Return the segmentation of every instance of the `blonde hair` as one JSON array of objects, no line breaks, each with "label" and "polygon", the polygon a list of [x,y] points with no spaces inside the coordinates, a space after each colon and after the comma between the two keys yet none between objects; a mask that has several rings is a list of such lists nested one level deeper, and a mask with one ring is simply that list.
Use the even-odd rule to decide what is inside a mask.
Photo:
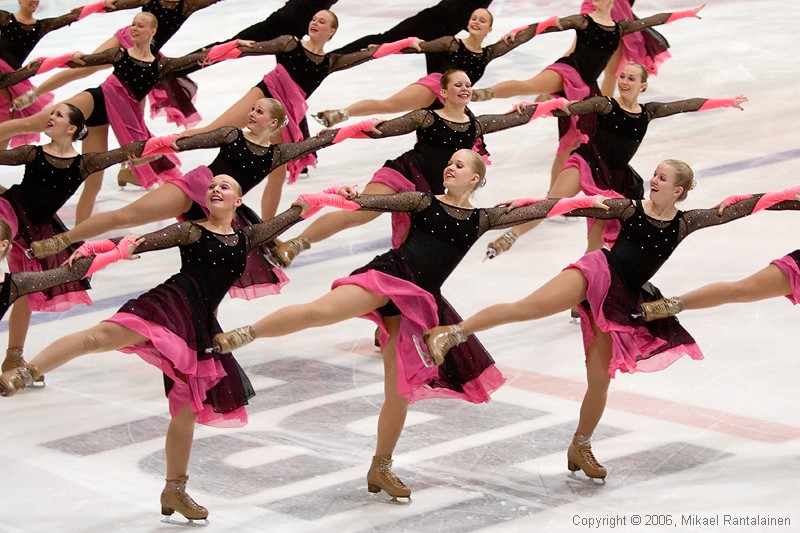
[{"label": "blonde hair", "polygon": [[469,166],[472,171],[479,176],[479,180],[473,191],[486,185],[486,178],[487,166],[482,156],[473,150],[467,149],[462,149],[458,152],[462,151],[469,154]]},{"label": "blonde hair", "polygon": [[276,99],[272,98],[264,98],[267,104],[269,111],[271,117],[277,120],[278,124],[278,129],[285,127],[288,123],[288,117],[286,110],[284,106],[281,102]]},{"label": "blonde hair", "polygon": [[683,188],[683,191],[677,201],[682,201],[686,199],[689,191],[693,189],[696,185],[693,171],[689,165],[684,161],[673,159],[668,159],[663,161],[663,163],[671,167],[675,172],[675,185]]}]

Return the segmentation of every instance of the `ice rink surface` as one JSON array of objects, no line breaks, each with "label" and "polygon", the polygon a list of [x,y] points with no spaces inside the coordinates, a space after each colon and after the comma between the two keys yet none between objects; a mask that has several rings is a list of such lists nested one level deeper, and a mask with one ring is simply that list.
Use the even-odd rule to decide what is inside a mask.
[{"label": "ice rink surface", "polygon": [[[413,403],[405,432],[395,453],[395,471],[414,490],[412,505],[390,505],[368,494],[364,478],[374,449],[375,427],[382,396],[382,362],[372,346],[372,325],[362,319],[249,345],[236,353],[256,388],[247,427],[228,431],[197,426],[188,491],[211,511],[208,531],[353,532],[707,531],[800,531],[800,419],[798,311],[784,298],[682,314],[680,318],[706,354],[703,361],[682,360],[656,374],[619,375],[612,383],[607,411],[594,438],[594,453],[610,470],[605,486],[568,476],[565,453],[576,424],[585,378],[580,330],[566,315],[498,328],[479,335],[509,381],[484,405],[442,400]],[[137,357],[114,352],[83,357],[47,375],[47,388],[0,400],[0,531],[140,532],[174,528],[160,523],[158,497],[164,482],[164,436],[169,416],[159,373]],[[794,0],[710,0],[700,20],[683,20],[659,29],[670,40],[672,57],[651,81],[642,101],[749,96],[745,111],[722,109],[655,120],[632,164],[646,180],[661,159],[684,159],[696,170],[698,185],[682,208],[710,207],[729,194],[775,190],[798,184],[800,53],[800,8]],[[487,305],[521,298],[552,277],[584,251],[584,223],[550,223],[521,239],[510,253],[482,263],[485,245],[500,233],[484,235],[445,284],[444,294],[464,317]],[[740,279],[797,248],[799,213],[765,213],[697,233],[682,244],[653,280],[668,296],[714,281]],[[323,295],[331,283],[389,247],[389,219],[384,217],[373,223],[341,233],[305,252],[287,272],[292,281],[282,294],[248,302],[226,299],[218,311],[225,329],[249,323],[271,311]],[[30,358],[50,342],[108,317],[125,301],[169,277],[180,263],[177,250],[146,254],[140,261],[113,266],[93,277],[95,306],[35,316],[24,352]],[[556,142],[555,121],[546,119],[486,138],[492,157],[488,185],[476,195],[475,205],[490,205],[509,198],[544,195]],[[284,188],[283,207],[297,195],[337,183],[366,183],[376,168],[413,146],[413,136],[377,141],[352,140],[323,151],[309,177]],[[393,56],[332,75],[310,99],[311,110],[341,107],[361,98],[384,98],[424,74],[424,58]],[[193,15],[163,51],[173,57],[233,34],[280,6],[276,0],[227,0]],[[196,105],[206,121],[217,116],[275,65],[272,57],[231,61],[191,75],[200,86]],[[372,1],[340,0],[334,7],[342,25],[329,49],[385,28],[431,4],[434,0]],[[529,78],[568,49],[573,33],[542,36],[490,64],[479,88],[508,78]],[[132,18],[132,11],[93,17],[45,37],[31,57],[78,49],[88,52]],[[509,29],[554,15],[576,14],[580,3],[494,0],[494,41]],[[110,168],[96,209],[113,210],[141,196],[141,191],[119,189]],[[694,7],[688,2],[640,0],[635,9],[639,16]],[[106,73],[59,89],[57,100],[98,84]],[[185,170],[212,160],[214,151],[181,154]],[[474,104],[476,114],[507,111],[514,99]],[[768,527],[740,525],[745,518],[788,519],[789,525]],[[43,2],[39,17],[61,14],[75,3]],[[0,183],[7,186],[21,179],[20,167],[0,167]],[[60,213],[69,227],[74,221],[75,197]],[[149,123],[158,135],[174,130],[160,118]],[[245,199],[257,210],[261,188]],[[14,11],[17,4],[4,0],[0,8]]]}]

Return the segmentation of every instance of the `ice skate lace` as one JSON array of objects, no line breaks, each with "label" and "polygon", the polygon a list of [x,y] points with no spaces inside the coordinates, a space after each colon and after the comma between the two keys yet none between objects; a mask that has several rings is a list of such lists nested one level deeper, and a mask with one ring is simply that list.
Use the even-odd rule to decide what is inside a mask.
[{"label": "ice skate lace", "polygon": [[578,451],[583,457],[586,462],[591,466],[597,468],[602,468],[602,466],[596,459],[592,452],[591,445],[577,445],[576,447]]},{"label": "ice skate lace", "polygon": [[401,488],[403,489],[407,488],[406,486],[398,477],[392,470],[393,461],[384,459],[381,463],[380,470],[387,480],[391,483],[397,488]]},{"label": "ice skate lace", "polygon": [[507,231],[501,235],[501,237],[490,243],[490,247],[494,248],[497,252],[504,252],[510,249],[518,238],[512,231]]},{"label": "ice skate lace", "polygon": [[676,298],[667,298],[643,304],[642,306],[645,316],[650,320],[665,318],[673,316],[682,310],[681,301]]}]

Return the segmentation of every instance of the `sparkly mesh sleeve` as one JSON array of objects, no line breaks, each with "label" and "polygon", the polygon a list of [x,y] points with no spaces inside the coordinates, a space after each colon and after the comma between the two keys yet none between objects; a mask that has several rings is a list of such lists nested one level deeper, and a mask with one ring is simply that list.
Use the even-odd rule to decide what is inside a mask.
[{"label": "sparkly mesh sleeve", "polygon": [[71,23],[76,21],[81,12],[81,7],[78,7],[66,14],[58,17],[42,19],[41,21],[42,35],[71,24]]},{"label": "sparkly mesh sleeve", "polygon": [[298,39],[292,35],[282,35],[282,36],[266,41],[262,41],[254,43],[253,46],[242,51],[242,55],[272,55],[293,50],[300,45]]},{"label": "sparkly mesh sleeve", "polygon": [[103,65],[109,65],[122,58],[124,53],[122,48],[118,47],[106,49],[101,52],[85,55],[81,58],[83,65],[71,61],[67,64],[71,68],[89,67]]},{"label": "sparkly mesh sleeve", "polygon": [[59,285],[79,280],[87,273],[94,259],[93,257],[84,257],[73,262],[73,266],[63,265],[59,267],[48,270],[38,271],[17,272],[10,275],[10,303],[22,296],[44,290]]},{"label": "sparkly mesh sleeve", "polygon": [[432,197],[428,194],[416,191],[406,191],[401,193],[382,195],[362,195],[353,199],[357,203],[365,210],[387,212],[418,212],[424,209],[430,205]]},{"label": "sparkly mesh sleeve", "polygon": [[671,13],[662,13],[635,20],[630,20],[618,21],[621,32],[621,36],[631,33],[637,32],[653,26],[665,24],[671,15]]},{"label": "sparkly mesh sleeve", "polygon": [[117,0],[114,4],[114,11],[124,10],[131,9],[143,6],[149,4],[152,0]]},{"label": "sparkly mesh sleeve", "polygon": [[[197,241],[203,233],[198,225],[190,222],[180,222],[154,232],[146,234],[141,236],[142,241],[131,254],[134,254],[165,249],[177,246],[190,244]],[[121,238],[111,239],[118,243]]]},{"label": "sparkly mesh sleeve", "polygon": [[[724,224],[737,219],[750,215],[763,194],[756,194],[751,197],[736,202],[726,207],[720,216],[717,208],[691,210],[683,213],[679,233],[679,239],[682,240],[692,232],[706,227]],[[800,202],[794,201],[785,201],[767,208],[769,210],[800,210]]]},{"label": "sparkly mesh sleeve", "polygon": [[377,47],[371,47],[366,49],[344,54],[332,53],[330,54],[329,73],[331,73],[350,68],[371,60],[377,50]]},{"label": "sparkly mesh sleeve", "polygon": [[[545,199],[508,211],[507,207],[496,207],[485,209],[486,217],[486,222],[482,222],[479,230],[481,234],[490,229],[502,229],[514,226],[533,220],[545,218],[559,199]],[[607,211],[599,208],[586,208],[576,209],[565,214],[565,216],[579,216],[588,218],[607,219],[617,219],[624,220],[632,215],[635,211],[632,201],[627,199],[608,199],[603,202],[611,208]]]},{"label": "sparkly mesh sleeve", "polygon": [[27,66],[12,72],[0,74],[0,89],[16,84],[29,78],[35,75],[37,72],[41,63],[39,62],[33,62]]},{"label": "sparkly mesh sleeve", "polygon": [[180,138],[176,140],[176,144],[181,151],[200,149],[215,148],[234,142],[242,133],[238,128],[226,126],[206,132]]},{"label": "sparkly mesh sleeve", "polygon": [[158,59],[159,63],[159,69],[158,73],[159,79],[163,79],[183,69],[202,63],[206,56],[208,50],[200,50],[181,57],[173,58],[162,56]]},{"label": "sparkly mesh sleeve", "polygon": [[420,47],[423,53],[438,53],[455,52],[459,46],[458,40],[452,36],[445,36],[433,40],[421,42]]},{"label": "sparkly mesh sleeve", "polygon": [[[574,102],[567,106],[570,115],[583,115],[595,113],[604,115],[610,113],[613,107],[609,97],[601,96],[594,96],[581,101]],[[553,115],[559,117],[568,116],[564,110],[557,109],[553,111]]]},{"label": "sparkly mesh sleeve", "polygon": [[689,99],[665,103],[655,102],[651,102],[644,105],[646,111],[651,119],[661,118],[680,113],[698,111],[703,104],[708,100],[704,98],[693,98]]},{"label": "sparkly mesh sleeve", "polygon": [[83,179],[96,172],[104,169],[133,157],[140,157],[145,145],[145,141],[137,141],[126,144],[119,148],[105,152],[83,154],[80,164],[80,171]]},{"label": "sparkly mesh sleeve", "polygon": [[331,146],[338,130],[325,130],[316,135],[295,143],[282,143],[274,145],[274,153],[272,165],[272,170],[282,165],[300,158],[319,149]]},{"label": "sparkly mesh sleeve", "polygon": [[186,0],[184,6],[184,16],[188,17],[191,14],[195,12],[210,6],[222,0]]},{"label": "sparkly mesh sleeve", "polygon": [[[562,31],[571,29],[574,30],[582,30],[588,28],[588,22],[585,16],[580,14],[572,15],[559,19],[558,23],[561,27]],[[548,28],[545,32],[557,31],[557,28]]]},{"label": "sparkly mesh sleeve", "polygon": [[379,138],[397,136],[413,132],[419,129],[424,129],[431,126],[434,122],[432,111],[424,109],[416,110],[394,119],[384,121],[379,123],[375,128],[381,133],[377,133],[369,131],[363,133],[372,138]]},{"label": "sparkly mesh sleeve", "polygon": [[[538,23],[533,23],[525,29],[518,32],[515,36],[513,43],[506,43],[503,39],[486,47],[487,51],[487,61],[491,61],[532,40],[536,35]],[[557,32],[572,28],[551,26],[543,30],[541,33],[546,33]]]},{"label": "sparkly mesh sleeve", "polygon": [[36,154],[36,147],[32,145],[25,145],[7,150],[0,150],[0,165],[13,166],[22,165],[32,161]]},{"label": "sparkly mesh sleeve", "polygon": [[478,124],[478,134],[482,135],[499,131],[518,126],[523,125],[528,123],[536,110],[536,104],[525,108],[522,113],[513,111],[503,114],[481,115],[475,118]]},{"label": "sparkly mesh sleeve", "polygon": [[303,220],[301,214],[301,207],[293,205],[285,211],[266,221],[252,225],[243,227],[242,230],[248,238],[248,251],[265,242],[273,240],[280,235],[286,230],[301,220]]}]

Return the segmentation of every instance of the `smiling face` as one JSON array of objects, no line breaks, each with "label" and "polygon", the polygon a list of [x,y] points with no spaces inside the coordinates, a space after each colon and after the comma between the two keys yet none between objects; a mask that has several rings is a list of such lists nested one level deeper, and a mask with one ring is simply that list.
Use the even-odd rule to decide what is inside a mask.
[{"label": "smiling face", "polygon": [[77,129],[77,127],[71,123],[69,116],[69,111],[66,104],[62,103],[55,106],[51,111],[44,130],[44,133],[52,139],[58,139],[67,138],[72,139]]},{"label": "smiling face", "polygon": [[478,160],[480,156],[471,150],[466,149],[462,149],[455,152],[448,162],[443,172],[443,181],[445,188],[454,193],[471,192],[481,185],[485,174],[485,165],[481,168]]},{"label": "smiling face", "polygon": [[631,98],[636,98],[638,94],[645,91],[647,87],[646,76],[647,72],[641,65],[634,63],[627,63],[620,72],[617,81],[617,85],[620,96]]},{"label": "smiling face", "polygon": [[470,34],[483,39],[491,31],[493,22],[493,17],[487,9],[479,8],[473,12],[467,25],[467,30]]},{"label": "smiling face", "polygon": [[441,89],[441,94],[445,101],[464,103],[465,106],[470,103],[472,95],[472,87],[471,82],[467,74],[462,71],[449,71],[442,77],[442,83],[446,85]]},{"label": "smiling face", "polygon": [[683,197],[686,189],[678,184],[677,172],[675,168],[666,161],[662,161],[656,168],[650,181],[650,189],[649,196],[652,201],[660,203],[676,202]]},{"label": "smiling face", "polygon": [[157,27],[157,20],[151,13],[139,13],[134,18],[131,24],[131,38],[135,44],[146,44],[150,42],[155,34]]},{"label": "smiling face", "polygon": [[229,175],[222,174],[213,177],[208,186],[206,193],[206,205],[209,209],[216,210],[214,209],[231,210],[242,203],[242,191],[241,187],[237,181]]},{"label": "smiling face", "polygon": [[338,19],[332,12],[325,10],[316,13],[309,24],[308,31],[309,38],[326,42],[332,38],[338,27]]}]

